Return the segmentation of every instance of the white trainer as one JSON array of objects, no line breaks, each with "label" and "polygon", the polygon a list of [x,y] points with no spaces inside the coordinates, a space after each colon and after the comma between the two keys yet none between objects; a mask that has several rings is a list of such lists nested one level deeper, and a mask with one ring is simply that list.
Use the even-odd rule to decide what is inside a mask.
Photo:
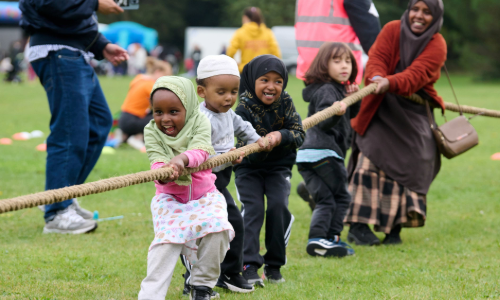
[{"label": "white trainer", "polygon": [[54,219],[50,221],[46,224],[44,228],[43,233],[49,233],[72,234],[80,234],[89,232],[95,230],[97,227],[97,222],[93,220],[86,220],[75,211],[75,209],[69,207],[66,209],[58,212]]},{"label": "white trainer", "polygon": [[73,202],[69,207],[74,209],[78,215],[79,215],[84,218],[84,219],[89,220],[93,219],[93,213],[81,207],[80,206],[76,198],[73,198]]},{"label": "white trainer", "polygon": [[[89,220],[93,219],[93,213],[81,207],[78,202],[76,198],[72,198],[73,202],[69,207],[74,209],[78,215],[79,215],[85,219]],[[41,205],[37,207],[43,212],[45,212],[45,205]]]}]

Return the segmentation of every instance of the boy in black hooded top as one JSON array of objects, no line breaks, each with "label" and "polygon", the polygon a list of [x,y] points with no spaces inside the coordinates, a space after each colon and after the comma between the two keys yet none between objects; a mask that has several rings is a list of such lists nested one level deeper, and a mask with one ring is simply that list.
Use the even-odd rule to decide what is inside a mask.
[{"label": "boy in black hooded top", "polygon": [[[291,187],[290,181],[292,174],[291,170],[296,158],[296,149],[302,145],[305,135],[300,116],[296,111],[292,99],[285,90],[288,79],[286,68],[282,61],[273,55],[262,55],[255,58],[244,67],[241,78],[240,91],[240,102],[236,110],[236,114],[240,115],[242,119],[251,123],[259,135],[266,136],[275,147],[271,152],[256,153],[244,158],[242,163],[235,166],[236,184],[241,204],[245,227],[244,258],[244,269],[243,276],[251,283],[256,283],[263,286],[263,281],[256,271],[265,263],[264,274],[266,279],[272,283],[284,282],[279,269],[286,263],[286,246],[290,236],[291,226],[294,219],[287,206]],[[267,252],[264,256],[259,255],[259,237],[264,218],[266,212],[266,234],[265,241]],[[238,139],[237,147],[245,146],[245,142]],[[267,199],[267,210],[264,212],[264,194]]]}]

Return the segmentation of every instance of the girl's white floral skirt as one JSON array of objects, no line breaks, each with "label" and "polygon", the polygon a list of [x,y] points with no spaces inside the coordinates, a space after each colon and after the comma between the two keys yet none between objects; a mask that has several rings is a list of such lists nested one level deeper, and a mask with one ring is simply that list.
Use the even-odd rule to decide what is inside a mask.
[{"label": "girl's white floral skirt", "polygon": [[165,243],[184,244],[184,248],[181,253],[186,256],[190,263],[194,265],[197,260],[197,247],[196,240],[203,237],[208,234],[224,231],[228,231],[230,242],[234,237],[234,230],[228,220],[227,205],[224,196],[218,190],[207,193],[201,198],[197,200],[192,200],[185,204],[178,202],[173,196],[166,194],[159,194],[152,198],[151,208],[154,226],[155,237],[149,249],[150,250],[156,245]]}]

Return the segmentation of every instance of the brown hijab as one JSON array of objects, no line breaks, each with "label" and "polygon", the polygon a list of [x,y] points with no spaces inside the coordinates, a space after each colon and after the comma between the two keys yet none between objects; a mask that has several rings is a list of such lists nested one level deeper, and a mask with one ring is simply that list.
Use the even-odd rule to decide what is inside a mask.
[{"label": "brown hijab", "polygon": [[[400,48],[400,62],[403,70],[410,66],[414,59],[419,56],[432,38],[434,34],[439,32],[443,23],[444,8],[442,0],[410,0],[407,9],[402,16],[401,21]],[[419,35],[414,34],[411,30],[409,22],[409,12],[411,9],[418,1],[423,1],[429,8],[432,14],[433,18],[432,22],[425,32],[423,34]]]}]

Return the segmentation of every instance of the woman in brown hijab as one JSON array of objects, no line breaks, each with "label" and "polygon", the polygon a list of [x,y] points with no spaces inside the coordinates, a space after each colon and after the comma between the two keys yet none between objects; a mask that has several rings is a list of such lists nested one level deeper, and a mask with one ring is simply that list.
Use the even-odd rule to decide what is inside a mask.
[{"label": "woman in brown hijab", "polygon": [[352,126],[356,132],[353,144],[353,152],[349,163],[350,185],[352,200],[345,222],[351,225],[347,239],[359,245],[378,245],[380,241],[369,228],[368,224],[374,225],[374,230],[386,233],[383,244],[394,244],[401,243],[400,232],[402,227],[423,227],[426,219],[426,195],[432,182],[440,168],[440,155],[430,129],[425,106],[414,103],[403,97],[416,93],[444,108],[443,102],[432,85],[440,78],[440,70],[446,59],[446,42],[439,32],[443,18],[443,0],[410,0],[408,7],[400,20],[388,23],[382,30],[370,51],[365,76],[365,84],[378,83],[376,93],[363,99],[360,111],[356,118],[352,120]]}]

